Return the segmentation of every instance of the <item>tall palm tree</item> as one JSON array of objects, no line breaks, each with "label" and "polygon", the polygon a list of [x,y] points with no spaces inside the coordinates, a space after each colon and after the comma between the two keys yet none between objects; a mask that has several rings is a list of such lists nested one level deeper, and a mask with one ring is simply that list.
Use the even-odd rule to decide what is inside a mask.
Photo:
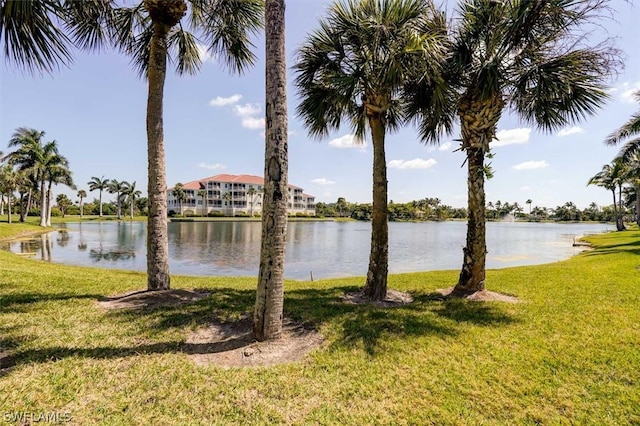
[{"label": "tall palm tree", "polygon": [[418,115],[420,135],[424,141],[438,140],[444,130],[449,134],[456,116],[460,118],[461,136],[461,150],[465,152],[468,171],[468,220],[466,244],[463,250],[463,266],[453,294],[462,296],[485,289],[486,235],[485,193],[484,186],[486,172],[485,157],[490,156],[491,142],[496,139],[497,122],[508,107],[524,121],[548,132],[569,125],[594,113],[608,98],[604,83],[617,64],[617,51],[608,44],[589,45],[593,38],[584,36],[608,3],[602,0],[514,1],[470,0],[459,3],[456,24],[451,32],[449,57],[445,67],[444,80],[421,81],[414,87],[410,113]]},{"label": "tall palm tree", "polygon": [[287,222],[287,203],[284,195],[288,193],[288,127],[286,94],[285,13],[285,0],[267,0],[265,7],[265,53],[266,67],[265,108],[266,114],[265,143],[264,200],[262,220],[261,253],[253,322],[253,336],[260,341],[275,339],[281,337],[284,297],[284,269]]},{"label": "tall palm tree", "polygon": [[13,194],[21,183],[22,177],[20,172],[15,169],[13,165],[9,164],[4,164],[0,169],[0,194],[3,194],[7,196],[7,202],[8,224],[12,223],[12,214]]},{"label": "tall palm tree", "polygon": [[618,157],[626,167],[627,171],[627,181],[634,186],[636,218],[636,222],[640,227],[640,148],[639,150],[631,140],[629,143],[625,144],[618,155]]},{"label": "tall palm tree", "polygon": [[67,158],[61,157],[62,158],[61,162],[52,164],[47,169],[47,193],[46,197],[47,203],[46,224],[47,228],[51,226],[51,210],[53,206],[52,201],[52,184],[64,184],[72,189],[76,189],[72,177],[72,173],[68,166]]},{"label": "tall palm tree", "polygon": [[602,187],[612,192],[613,200],[614,217],[617,230],[621,231],[625,229],[622,213],[622,202],[620,198],[617,202],[616,191],[618,188],[621,199],[622,187],[625,180],[625,167],[623,162],[619,157],[610,164],[603,165],[602,170],[589,179],[587,185],[594,185]]},{"label": "tall palm tree", "polygon": [[532,201],[531,199],[527,199],[525,203],[529,205],[529,216],[531,216],[531,209]]},{"label": "tall palm tree", "polygon": [[134,211],[135,201],[142,195],[141,191],[136,189],[136,180],[130,184],[122,182],[127,185],[123,188],[123,195],[127,196],[127,201],[130,207],[130,219],[133,219],[134,215]]},{"label": "tall palm tree", "polygon": [[122,219],[121,212],[121,200],[122,202],[121,194],[123,194],[125,190],[129,187],[129,183],[126,181],[119,181],[113,178],[109,183],[108,187],[108,191],[113,194],[116,194],[117,212],[117,219],[120,220]]},{"label": "tall palm tree", "polygon": [[79,208],[80,216],[82,219],[83,215],[83,201],[87,196],[87,194],[85,190],[79,190],[77,194],[77,195],[79,199]]},{"label": "tall palm tree", "polygon": [[99,190],[99,217],[103,217],[103,208],[102,195],[103,191],[109,189],[110,179],[105,179],[103,175],[101,178],[93,176],[88,183],[90,191]]},{"label": "tall palm tree", "polygon": [[424,80],[437,73],[437,64],[441,62],[442,40],[445,34],[445,22],[428,0],[345,0],[334,3],[329,9],[327,17],[320,22],[320,28],[311,34],[299,50],[295,84],[302,98],[297,111],[312,137],[327,137],[330,131],[339,129],[343,120],[348,121],[358,141],[363,141],[368,127],[370,131],[373,148],[373,208],[370,258],[364,293],[369,300],[381,300],[386,297],[388,268],[388,229],[387,180],[385,150],[385,139],[388,132],[396,131],[405,121],[404,109],[405,87],[419,72]]},{"label": "tall palm tree", "polygon": [[[148,290],[161,290],[170,288],[168,253],[165,146],[163,130],[163,95],[168,58],[176,62],[178,74],[197,72],[202,63],[195,35],[187,31],[189,27],[200,34],[207,43],[209,52],[219,57],[234,71],[241,72],[255,61],[248,35],[261,27],[262,0],[143,0],[139,5],[132,7],[121,7],[116,10],[114,23],[115,31],[119,44],[125,52],[132,56],[140,75],[148,80],[147,114],[146,118],[148,155],[148,207],[147,258]],[[170,56],[172,52],[176,53],[175,58]]]},{"label": "tall palm tree", "polygon": [[183,204],[186,199],[186,194],[184,189],[184,185],[181,183],[176,183],[172,192],[173,196],[176,197],[177,200],[179,204],[180,215],[184,214],[183,213]]},{"label": "tall palm tree", "polygon": [[199,191],[198,189],[197,195],[202,198],[202,206],[201,215],[204,216],[206,215],[206,204],[207,190],[205,189],[200,189]]}]

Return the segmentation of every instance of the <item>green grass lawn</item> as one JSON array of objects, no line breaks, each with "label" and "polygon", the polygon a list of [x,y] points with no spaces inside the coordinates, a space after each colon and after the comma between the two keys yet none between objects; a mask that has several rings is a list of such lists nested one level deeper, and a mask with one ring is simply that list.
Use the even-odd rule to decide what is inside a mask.
[{"label": "green grass lawn", "polygon": [[[618,425],[640,424],[640,230],[589,237],[596,249],[559,263],[488,271],[487,288],[520,297],[522,303],[514,304],[435,300],[432,291],[454,284],[458,271],[415,273],[389,276],[390,287],[411,292],[416,302],[401,308],[389,309],[341,304],[340,296],[364,283],[361,277],[308,282],[286,281],[286,315],[317,327],[326,338],[325,344],[298,363],[251,369],[230,369],[196,365],[179,350],[189,332],[213,318],[234,318],[253,309],[255,278],[172,277],[174,287],[209,289],[213,296],[188,306],[136,311],[104,311],[95,303],[99,297],[145,288],[146,278],[141,273],[55,265],[0,252],[0,345],[16,355],[16,366],[0,375],[0,423],[7,412],[68,412],[75,424],[432,424],[573,424]],[[0,224],[0,235],[8,233],[6,224]]]}]

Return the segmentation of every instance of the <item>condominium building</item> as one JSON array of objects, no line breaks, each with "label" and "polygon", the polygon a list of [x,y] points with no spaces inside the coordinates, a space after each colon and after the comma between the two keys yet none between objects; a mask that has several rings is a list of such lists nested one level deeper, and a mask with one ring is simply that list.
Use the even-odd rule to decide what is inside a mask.
[{"label": "condominium building", "polygon": [[[220,174],[194,181],[183,184],[184,192],[184,198],[181,203],[175,195],[174,187],[167,189],[168,210],[170,214],[191,215],[207,215],[212,212],[219,212],[227,216],[258,214],[262,212],[262,198],[264,181],[262,177],[251,175],[241,175]],[[315,197],[304,193],[302,188],[292,185],[288,185],[287,201],[289,214],[295,214],[300,213],[308,215],[315,215]]]}]

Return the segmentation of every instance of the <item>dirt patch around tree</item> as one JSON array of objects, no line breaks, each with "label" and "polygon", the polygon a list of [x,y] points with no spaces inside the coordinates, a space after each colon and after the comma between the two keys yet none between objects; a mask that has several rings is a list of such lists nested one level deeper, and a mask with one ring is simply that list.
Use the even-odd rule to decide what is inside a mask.
[{"label": "dirt patch around tree", "polygon": [[173,306],[194,302],[208,297],[211,293],[203,291],[179,289],[170,289],[172,290],[148,291],[138,291],[110,297],[105,297],[98,300],[98,304],[103,308],[108,310],[121,309],[134,309]]},{"label": "dirt patch around tree", "polygon": [[372,301],[367,298],[362,290],[351,293],[347,293],[343,296],[343,300],[347,303],[352,304],[369,304],[386,308],[403,306],[413,302],[413,297],[408,293],[392,289],[388,289],[386,298],[381,301]]},{"label": "dirt patch around tree", "polygon": [[268,366],[298,361],[314,349],[320,347],[324,340],[319,332],[288,319],[283,319],[283,329],[281,338],[273,341],[259,342],[254,339],[252,333],[252,319],[247,316],[237,321],[229,322],[213,322],[197,330],[190,335],[184,346],[184,350],[197,365],[213,365],[225,367],[247,367]]},{"label": "dirt patch around tree", "polygon": [[520,301],[517,297],[496,292],[485,290],[479,291],[465,295],[452,295],[454,287],[443,289],[436,289],[435,292],[443,296],[443,298],[462,298],[473,301],[483,302],[492,301],[510,303],[520,303]]}]

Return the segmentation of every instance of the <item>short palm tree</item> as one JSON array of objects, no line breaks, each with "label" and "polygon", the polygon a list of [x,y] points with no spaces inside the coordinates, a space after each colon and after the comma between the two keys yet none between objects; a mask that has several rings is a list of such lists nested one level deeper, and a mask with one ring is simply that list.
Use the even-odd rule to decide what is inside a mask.
[{"label": "short palm tree", "polygon": [[99,216],[102,217],[103,215],[103,209],[102,194],[104,190],[108,190],[109,188],[110,179],[105,179],[103,175],[101,178],[93,176],[88,183],[90,191],[99,190]]},{"label": "short palm tree", "polygon": [[[602,187],[612,192],[613,200],[614,218],[617,230],[621,231],[625,229],[622,213],[622,187],[625,181],[625,172],[626,172],[624,163],[619,157],[610,164],[605,164],[600,172],[596,173],[588,182],[587,185],[594,185]],[[620,195],[617,200],[616,194],[616,190],[618,190]]]},{"label": "short palm tree", "polygon": [[388,258],[388,229],[387,180],[385,149],[385,140],[387,133],[395,131],[404,123],[405,86],[413,79],[419,77],[429,80],[438,71],[433,69],[441,62],[443,48],[442,41],[445,34],[444,21],[428,0],[345,0],[336,2],[329,8],[327,17],[321,21],[319,29],[310,34],[298,52],[295,84],[302,99],[296,111],[313,137],[327,137],[331,131],[340,129],[343,120],[347,121],[358,141],[364,140],[366,131],[370,130],[373,149],[373,208],[370,258],[364,293],[369,300],[384,300],[387,292]]},{"label": "short palm tree", "polygon": [[421,81],[414,87],[410,113],[418,115],[419,131],[424,142],[438,140],[444,128],[449,133],[456,118],[460,118],[461,136],[461,150],[465,152],[468,171],[468,220],[466,244],[463,250],[463,266],[453,294],[462,296],[485,289],[486,237],[486,224],[484,180],[487,171],[484,159],[490,154],[491,144],[496,138],[497,124],[505,109],[509,108],[523,120],[545,131],[550,131],[567,126],[594,113],[608,97],[604,84],[616,65],[617,52],[609,45],[590,46],[592,38],[583,36],[607,3],[599,0],[576,1],[572,0],[546,1],[513,0],[509,1],[470,0],[459,3],[456,23],[451,31],[449,56],[442,81]]},{"label": "short palm tree", "polygon": [[62,184],[76,190],[72,177],[72,173],[68,166],[67,158],[61,157],[62,161],[59,163],[51,164],[47,170],[47,201],[46,224],[47,228],[51,226],[51,210],[53,205],[52,200],[52,184]]},{"label": "short palm tree", "polygon": [[87,194],[85,190],[79,190],[77,193],[77,195],[79,199],[79,210],[80,216],[82,219],[83,215],[83,201],[87,196]]},{"label": "short palm tree", "polygon": [[122,219],[121,212],[121,200],[122,202],[121,196],[129,185],[128,181],[119,181],[113,178],[109,183],[108,187],[108,191],[113,194],[116,194],[117,212],[117,219],[120,220]]},{"label": "short palm tree", "polygon": [[0,194],[3,194],[7,196],[7,201],[8,223],[12,223],[12,213],[13,195],[21,182],[22,176],[20,172],[15,169],[13,165],[9,164],[4,164],[0,169]]}]

